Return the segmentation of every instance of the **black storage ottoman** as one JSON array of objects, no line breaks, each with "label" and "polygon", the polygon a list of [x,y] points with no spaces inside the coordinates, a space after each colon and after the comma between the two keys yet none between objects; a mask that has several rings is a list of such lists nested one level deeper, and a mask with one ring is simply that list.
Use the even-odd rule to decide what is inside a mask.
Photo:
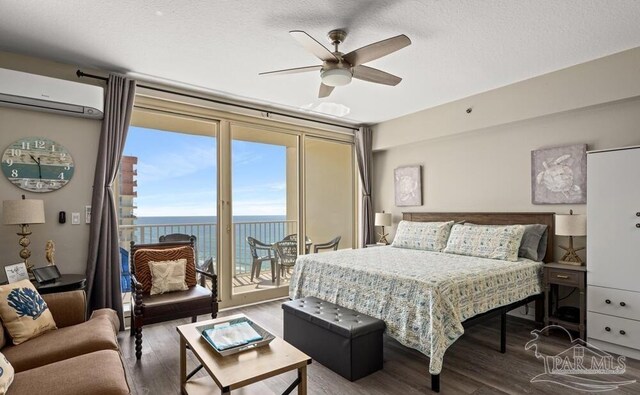
[{"label": "black storage ottoman", "polygon": [[357,380],[383,368],[383,334],[385,325],[383,321],[314,297],[307,297],[286,302],[282,306],[284,313],[284,339],[291,344],[307,354],[318,362],[351,381]]}]

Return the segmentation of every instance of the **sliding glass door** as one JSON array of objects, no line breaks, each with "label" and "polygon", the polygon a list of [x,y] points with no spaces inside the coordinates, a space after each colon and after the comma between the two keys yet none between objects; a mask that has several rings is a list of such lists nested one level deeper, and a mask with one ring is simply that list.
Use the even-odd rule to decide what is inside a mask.
[{"label": "sliding glass door", "polygon": [[[232,124],[230,128],[231,196],[231,267],[232,297],[234,304],[272,298],[286,295],[291,267],[285,266],[288,260],[295,260],[297,253],[298,211],[298,174],[298,136],[267,129],[239,124]],[[293,252],[294,256],[282,256]]]},{"label": "sliding glass door", "polygon": [[315,248],[339,237],[338,248],[354,248],[356,214],[353,142],[352,137],[310,128],[216,111],[203,106],[141,95],[137,98],[119,178],[118,203],[123,264],[123,291],[128,291],[128,243],[157,243],[165,236],[184,237],[195,236],[199,267],[218,274],[218,296],[223,308],[287,296],[291,273],[299,255],[314,253]]}]

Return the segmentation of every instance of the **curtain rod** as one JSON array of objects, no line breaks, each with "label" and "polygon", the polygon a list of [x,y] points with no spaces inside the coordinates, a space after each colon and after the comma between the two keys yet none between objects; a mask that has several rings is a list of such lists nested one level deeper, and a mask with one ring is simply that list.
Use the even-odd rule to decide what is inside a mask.
[{"label": "curtain rod", "polygon": [[[261,113],[272,114],[290,118],[322,124],[351,130],[355,131],[359,129],[352,127],[326,121],[318,120],[301,116],[282,113],[275,111],[267,110],[247,105],[227,102],[224,101],[193,94],[184,93],[142,84],[137,84],[139,87],[165,93],[174,94],[185,97],[202,100],[218,104],[228,105],[248,110],[256,111]],[[76,75],[80,78],[84,77],[101,80],[107,82],[109,78],[86,73],[85,73],[78,69]]]}]

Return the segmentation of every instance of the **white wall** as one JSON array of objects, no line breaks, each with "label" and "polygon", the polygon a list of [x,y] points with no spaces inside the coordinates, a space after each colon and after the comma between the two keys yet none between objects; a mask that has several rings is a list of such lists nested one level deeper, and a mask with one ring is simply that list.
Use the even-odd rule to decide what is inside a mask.
[{"label": "white wall", "polygon": [[[31,225],[32,232],[30,249],[32,253],[31,261],[36,267],[45,264],[44,251],[46,241],[50,239],[56,243],[56,263],[62,273],[84,273],[87,259],[89,238],[89,225],[84,224],[84,206],[90,205],[101,121],[77,118],[41,112],[0,107],[0,149],[2,153],[10,143],[22,137],[31,136],[41,136],[49,138],[65,146],[73,156],[76,168],[72,180],[63,188],[57,191],[48,193],[29,193],[18,188],[9,182],[4,176],[0,176],[0,201],[4,200],[19,199],[23,193],[28,198],[44,199],[46,224]],[[0,52],[0,67],[78,81],[74,74],[75,67],[14,54]],[[3,225],[0,221],[0,266],[20,262],[17,231],[19,226]],[[71,225],[71,212],[81,212],[81,225]],[[61,225],[57,220],[59,211],[67,211],[67,224]],[[6,279],[4,270],[0,270],[0,282]]]},{"label": "white wall", "polygon": [[[640,85],[636,84],[621,90],[618,95],[605,83],[619,84],[619,70],[636,71],[632,76],[637,81],[637,71],[640,67],[640,49],[636,49],[498,89],[455,102],[386,122],[374,127],[374,204],[376,211],[393,212],[395,225],[400,220],[403,211],[542,211],[565,212],[572,208],[579,213],[585,211],[585,205],[532,205],[531,200],[531,180],[530,171],[531,151],[540,148],[572,144],[587,143],[590,150],[640,144]],[[411,164],[423,166],[423,207],[394,207],[393,170],[397,167]],[[513,121],[514,102],[528,107],[529,118]],[[586,89],[582,85],[589,81],[598,81],[589,91],[590,100],[585,101],[584,96]],[[577,83],[581,88],[575,90],[572,97],[565,90]],[[561,94],[566,100],[554,100],[556,93]],[[466,107],[474,107],[471,115],[465,112]],[[556,102],[556,107],[550,107],[548,102]],[[492,112],[491,116],[483,115],[483,111]],[[545,90],[549,98],[541,94]],[[502,105],[506,111],[499,112]]]}]

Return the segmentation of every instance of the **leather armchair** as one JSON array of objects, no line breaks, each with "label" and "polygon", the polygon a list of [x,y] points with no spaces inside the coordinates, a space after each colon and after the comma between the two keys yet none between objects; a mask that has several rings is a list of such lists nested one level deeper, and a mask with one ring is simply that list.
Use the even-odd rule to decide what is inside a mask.
[{"label": "leather armchair", "polygon": [[[218,310],[217,291],[217,275],[196,268],[193,240],[185,242],[166,242],[155,244],[141,244],[137,245],[132,240],[130,251],[131,260],[132,300],[132,311],[131,336],[135,336],[136,359],[140,359],[142,354],[142,329],[144,325],[152,324],[190,317],[196,323],[198,315],[211,314],[211,318],[216,318]],[[181,258],[187,258],[186,276],[187,290],[155,295],[150,295],[151,277],[148,262],[152,261],[173,260]],[[196,283],[196,274],[210,278],[212,283],[212,289],[210,290]]]}]

